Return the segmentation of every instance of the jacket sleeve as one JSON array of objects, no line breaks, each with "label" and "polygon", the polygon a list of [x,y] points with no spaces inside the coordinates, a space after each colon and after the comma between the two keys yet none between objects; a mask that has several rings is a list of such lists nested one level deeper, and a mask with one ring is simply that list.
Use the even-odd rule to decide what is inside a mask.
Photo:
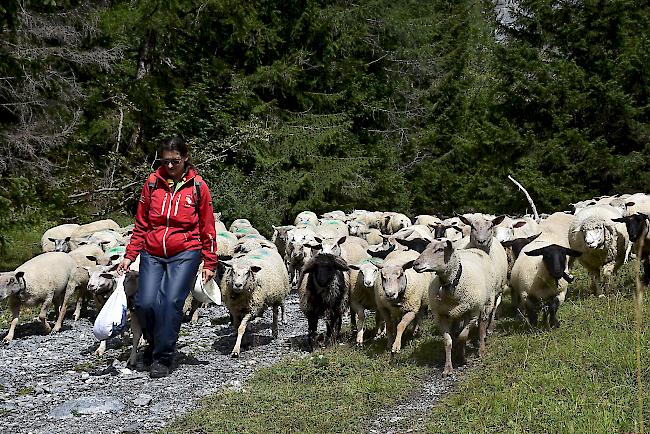
[{"label": "jacket sleeve", "polygon": [[133,262],[144,247],[145,243],[145,236],[151,229],[149,218],[150,192],[147,181],[144,185],[141,193],[137,209],[136,217],[133,232],[131,236],[130,241],[126,248],[125,258],[129,259]]},{"label": "jacket sleeve", "polygon": [[201,186],[201,200],[199,206],[199,228],[202,247],[202,254],[204,262],[204,268],[215,271],[217,263],[217,250],[215,224],[212,201],[209,190],[204,181]]}]

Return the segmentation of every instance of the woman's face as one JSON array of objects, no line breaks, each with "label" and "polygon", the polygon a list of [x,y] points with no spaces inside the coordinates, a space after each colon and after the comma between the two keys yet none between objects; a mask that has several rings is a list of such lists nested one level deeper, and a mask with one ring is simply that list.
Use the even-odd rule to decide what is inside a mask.
[{"label": "woman's face", "polygon": [[189,157],[182,157],[178,151],[163,151],[162,156],[162,165],[165,169],[169,178],[176,179],[180,179],[184,173],[186,163]]}]

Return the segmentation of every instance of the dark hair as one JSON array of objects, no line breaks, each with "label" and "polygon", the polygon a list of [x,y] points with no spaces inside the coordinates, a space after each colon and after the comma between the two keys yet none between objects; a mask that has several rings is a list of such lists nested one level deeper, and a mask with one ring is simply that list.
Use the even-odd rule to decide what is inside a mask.
[{"label": "dark hair", "polygon": [[[163,140],[160,146],[159,153],[160,157],[162,157],[162,153],[166,151],[169,152],[178,152],[182,158],[187,157],[189,153],[189,149],[187,143],[182,137],[178,136],[172,136]],[[185,168],[193,167],[192,161],[190,157],[185,164]]]},{"label": "dark hair", "polygon": [[186,157],[189,152],[188,147],[186,141],[182,138],[178,136],[173,136],[163,140],[160,147],[159,151],[161,155],[164,151],[173,152],[178,152],[182,157]]}]

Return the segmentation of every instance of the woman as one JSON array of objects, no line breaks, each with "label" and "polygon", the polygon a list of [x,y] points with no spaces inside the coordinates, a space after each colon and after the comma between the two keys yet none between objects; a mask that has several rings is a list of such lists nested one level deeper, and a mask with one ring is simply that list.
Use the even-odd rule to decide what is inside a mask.
[{"label": "woman", "polygon": [[138,206],[134,230],[123,261],[118,266],[118,273],[125,272],[140,253],[139,284],[134,301],[134,307],[149,346],[144,350],[143,365],[150,365],[150,378],[164,377],[170,373],[183,313],[184,302],[195,280],[200,262],[204,262],[202,279],[206,281],[213,277],[216,264],[215,222],[209,189],[189,162],[188,146],[181,138],[174,137],[164,141],[160,149],[161,167],[150,175],[142,190]]}]

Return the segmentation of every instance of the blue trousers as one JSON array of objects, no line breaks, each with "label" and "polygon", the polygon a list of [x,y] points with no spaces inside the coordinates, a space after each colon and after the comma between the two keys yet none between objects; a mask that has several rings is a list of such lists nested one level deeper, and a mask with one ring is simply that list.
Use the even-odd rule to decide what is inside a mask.
[{"label": "blue trousers", "polygon": [[153,256],[143,250],[140,254],[139,283],[137,292],[134,299],[134,309],[143,329],[145,339],[153,349],[153,360],[168,366],[172,363],[178,337],[183,314],[183,305],[195,281],[197,271],[201,261],[201,250],[188,250],[168,258]]}]

